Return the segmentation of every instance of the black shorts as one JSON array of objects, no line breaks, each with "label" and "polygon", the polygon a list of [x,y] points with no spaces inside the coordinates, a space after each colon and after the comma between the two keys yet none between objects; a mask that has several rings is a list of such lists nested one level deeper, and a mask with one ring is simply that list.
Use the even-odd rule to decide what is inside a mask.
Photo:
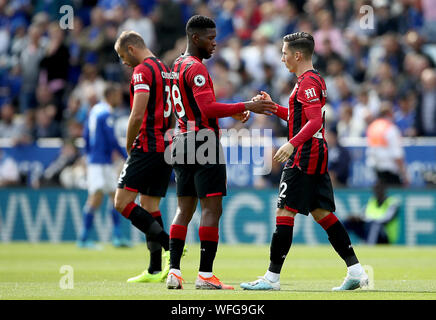
[{"label": "black shorts", "polygon": [[176,182],[177,196],[190,196],[200,198],[215,196],[226,196],[226,164],[207,164],[203,165],[195,164],[189,164],[183,165],[175,164],[174,169]]},{"label": "black shorts", "polygon": [[316,209],[321,208],[332,212],[336,211],[334,199],[333,189],[328,172],[321,174],[306,174],[297,168],[288,168],[283,170],[280,183],[277,207],[283,209],[283,208],[296,213],[307,215]]},{"label": "black shorts", "polygon": [[172,169],[171,165],[165,161],[163,152],[144,152],[139,149],[133,149],[126,161],[118,181],[118,188],[130,190],[144,195],[160,197],[165,197],[167,191]]},{"label": "black shorts", "polygon": [[[206,145],[202,142],[196,141],[193,150],[195,153],[195,158],[188,159],[188,155],[192,156],[192,151],[188,152],[186,135],[181,134],[174,137],[172,147],[173,167],[175,173],[177,196],[190,196],[200,198],[215,196],[225,196],[227,180],[226,173],[226,166],[221,145],[217,137],[213,144],[214,154],[211,154],[211,158],[206,158],[211,161],[203,161],[199,164],[197,153],[204,151]],[[206,156],[210,155],[206,152]]]}]

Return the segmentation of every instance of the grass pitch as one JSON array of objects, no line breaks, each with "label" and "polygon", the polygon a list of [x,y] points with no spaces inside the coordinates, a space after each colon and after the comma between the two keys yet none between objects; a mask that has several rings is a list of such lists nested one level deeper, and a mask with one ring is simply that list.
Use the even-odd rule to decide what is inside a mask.
[{"label": "grass pitch", "polygon": [[[402,299],[427,299],[436,300],[436,247],[364,246],[355,246],[355,250],[362,264],[373,271],[374,287],[369,290],[358,290],[350,292],[330,292],[332,287],[340,285],[346,273],[345,265],[330,246],[315,246],[293,245],[283,268],[281,279],[282,291],[266,292],[252,292],[243,290],[238,286],[242,282],[254,280],[265,272],[269,258],[269,245],[228,245],[220,244],[214,267],[215,274],[224,282],[235,286],[235,291],[205,291],[195,290],[194,284],[199,262],[199,244],[188,245],[188,253],[182,260],[182,271],[185,281],[184,290],[167,290],[164,283],[136,284],[125,283],[127,279],[142,272],[148,263],[148,252],[144,243],[128,249],[116,249],[107,243],[101,251],[80,250],[73,243],[49,244],[10,243],[12,244],[0,244],[0,299],[100,299],[203,300],[237,299],[252,300],[281,300],[316,299],[320,300],[373,299],[379,300]],[[64,265],[72,266],[73,270],[74,289],[60,289],[61,278],[66,274],[59,272]]]}]

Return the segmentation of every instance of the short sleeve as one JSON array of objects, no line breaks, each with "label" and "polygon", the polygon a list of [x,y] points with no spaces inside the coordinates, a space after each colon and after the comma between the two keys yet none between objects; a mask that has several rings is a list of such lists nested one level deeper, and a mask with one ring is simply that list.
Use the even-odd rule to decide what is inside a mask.
[{"label": "short sleeve", "polygon": [[143,92],[149,92],[152,82],[152,75],[149,69],[143,66],[144,65],[139,65],[139,66],[135,68],[132,77],[131,81],[133,86],[134,92],[134,93]]},{"label": "short sleeve", "polygon": [[320,83],[314,79],[308,77],[303,79],[299,85],[299,89],[297,95],[297,100],[304,105],[302,107],[307,107],[321,105],[322,89]]},{"label": "short sleeve", "polygon": [[210,83],[209,78],[209,74],[205,66],[201,63],[195,63],[186,71],[186,79],[189,85],[192,89],[194,97],[201,94],[214,93]]}]

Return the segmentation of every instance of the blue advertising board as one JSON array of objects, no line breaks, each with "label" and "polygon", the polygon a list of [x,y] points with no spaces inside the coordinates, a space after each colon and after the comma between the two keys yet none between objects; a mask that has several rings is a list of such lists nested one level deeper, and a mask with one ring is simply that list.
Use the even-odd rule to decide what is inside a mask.
[{"label": "blue advertising board", "polygon": [[[35,190],[24,188],[0,189],[0,242],[27,241],[33,242],[46,241],[52,242],[75,241],[79,235],[82,221],[82,208],[85,204],[87,193],[83,190],[70,190],[54,188]],[[275,227],[275,214],[277,190],[273,189],[261,190],[230,188],[228,196],[224,198],[220,230],[220,242],[232,244],[242,243],[259,244],[268,244]],[[410,245],[436,245],[436,192],[429,190],[389,190],[400,200],[400,234],[397,244]],[[337,209],[336,214],[341,220],[352,214],[361,212],[371,194],[369,189],[349,190],[336,190],[335,195]],[[317,244],[328,244],[326,232],[309,216],[297,215],[295,220],[294,235],[294,243]],[[111,237],[112,221],[109,212],[110,203],[107,198],[95,218],[94,239],[103,242],[110,241]],[[175,190],[171,188],[160,207],[167,231],[176,211],[177,201]],[[188,229],[187,242],[197,242],[201,211],[198,208]],[[131,226],[128,220],[123,219],[123,234],[134,242],[143,241],[144,237],[140,232]],[[359,240],[351,233],[353,244]]]}]

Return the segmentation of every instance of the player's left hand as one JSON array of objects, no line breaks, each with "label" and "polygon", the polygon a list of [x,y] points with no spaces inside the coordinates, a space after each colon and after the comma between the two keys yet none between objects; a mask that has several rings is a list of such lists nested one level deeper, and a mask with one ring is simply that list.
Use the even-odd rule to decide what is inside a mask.
[{"label": "player's left hand", "polygon": [[282,162],[282,163],[288,160],[294,150],[294,146],[289,142],[285,143],[287,144],[282,145],[276,153],[273,158],[275,161]]},{"label": "player's left hand", "polygon": [[242,121],[240,122],[245,123],[250,117],[250,111],[245,111],[237,114],[235,114],[231,117],[234,118],[235,120]]}]

